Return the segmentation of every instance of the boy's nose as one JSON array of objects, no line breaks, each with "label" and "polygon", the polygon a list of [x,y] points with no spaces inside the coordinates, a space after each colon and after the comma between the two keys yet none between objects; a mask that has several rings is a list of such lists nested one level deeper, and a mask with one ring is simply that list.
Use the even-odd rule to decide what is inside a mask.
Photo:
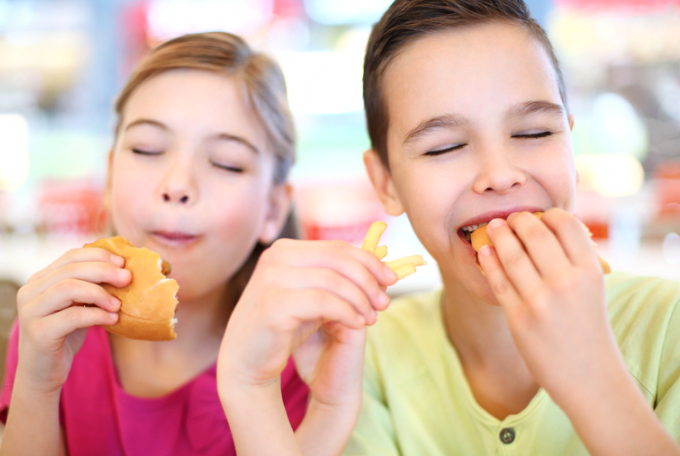
[{"label": "boy's nose", "polygon": [[508,157],[501,154],[492,154],[480,158],[481,164],[479,171],[473,184],[473,189],[478,193],[486,193],[493,192],[502,194],[520,187],[526,183],[527,177],[524,171]]},{"label": "boy's nose", "polygon": [[163,193],[162,197],[164,202],[169,203],[173,202],[177,202],[181,204],[187,204],[189,201],[189,197],[188,195],[184,195],[172,196],[168,193],[166,192],[167,193]]}]

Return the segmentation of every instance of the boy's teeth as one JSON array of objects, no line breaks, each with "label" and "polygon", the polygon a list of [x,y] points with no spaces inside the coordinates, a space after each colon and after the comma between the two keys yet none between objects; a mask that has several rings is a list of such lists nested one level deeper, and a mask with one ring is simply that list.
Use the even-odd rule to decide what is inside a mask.
[{"label": "boy's teeth", "polygon": [[462,228],[463,231],[471,233],[472,232],[476,229],[487,224],[488,223],[482,223],[480,224],[467,226]]}]

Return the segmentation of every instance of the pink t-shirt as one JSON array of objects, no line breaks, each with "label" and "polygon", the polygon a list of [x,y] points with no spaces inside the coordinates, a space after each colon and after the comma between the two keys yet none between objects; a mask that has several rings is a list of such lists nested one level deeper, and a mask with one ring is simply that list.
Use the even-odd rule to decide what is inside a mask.
[{"label": "pink t-shirt", "polygon": [[[218,396],[216,384],[216,365],[212,366],[195,378],[168,395],[157,398],[143,398],[130,395],[119,384],[111,353],[107,332],[102,327],[91,327],[83,345],[74,360],[68,379],[63,386],[60,407],[61,423],[64,429],[69,456],[106,456],[120,455],[133,456],[236,455],[233,440]],[[297,374],[290,360],[281,377],[283,398],[289,418],[295,429],[301,421],[306,408],[308,389]],[[6,374],[0,394],[0,420],[5,421],[15,376],[18,358],[18,327],[15,323],[10,336],[6,365]]]}]

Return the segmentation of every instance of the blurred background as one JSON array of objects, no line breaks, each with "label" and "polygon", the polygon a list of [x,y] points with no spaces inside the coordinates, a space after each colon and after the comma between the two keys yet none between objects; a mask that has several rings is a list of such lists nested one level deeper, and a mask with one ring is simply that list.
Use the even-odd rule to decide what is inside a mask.
[{"label": "blurred background", "polygon": [[[391,2],[383,0],[0,0],[0,299],[8,303],[18,285],[72,247],[97,239],[106,223],[101,208],[107,154],[112,141],[113,118],[112,101],[137,60],[153,45],[182,33],[215,30],[238,32],[256,48],[271,53],[284,67],[300,140],[298,160],[292,176],[296,189],[296,202],[305,237],[316,239],[341,238],[359,245],[371,220],[384,219],[390,224],[383,241],[391,248],[389,258],[424,252],[404,218],[386,218],[364,176],[361,154],[369,146],[362,110],[361,80],[363,52],[370,28]],[[529,7],[551,36],[565,73],[571,110],[575,117],[574,141],[577,164],[582,176],[576,213],[589,226],[602,253],[615,269],[680,278],[680,0],[529,0]],[[391,292],[428,288],[439,283],[438,272],[433,263],[398,284]]]}]

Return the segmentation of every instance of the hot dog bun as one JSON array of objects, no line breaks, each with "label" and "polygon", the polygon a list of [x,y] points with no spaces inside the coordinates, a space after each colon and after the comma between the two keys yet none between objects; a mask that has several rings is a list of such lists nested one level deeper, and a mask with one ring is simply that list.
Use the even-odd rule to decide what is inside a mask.
[{"label": "hot dog bun", "polygon": [[[487,225],[483,225],[475,230],[471,233],[470,238],[473,249],[477,252],[485,245],[492,245],[491,241],[488,236],[487,231]],[[604,274],[607,274],[611,272],[611,269],[608,263],[596,252],[601,266]],[[539,218],[541,218],[542,214],[541,211],[533,214]]]},{"label": "hot dog bun", "polygon": [[100,239],[83,247],[99,247],[126,259],[125,268],[131,271],[132,277],[130,284],[125,287],[117,288],[107,284],[101,284],[109,293],[121,301],[121,307],[119,313],[119,321],[114,325],[105,327],[109,332],[129,338],[153,341],[162,341],[175,339],[176,335],[174,327],[176,322],[175,311],[178,302],[176,298],[179,286],[175,280],[166,277],[164,273],[166,264],[158,254],[146,248],[135,248],[124,238],[117,236],[109,238]]}]

